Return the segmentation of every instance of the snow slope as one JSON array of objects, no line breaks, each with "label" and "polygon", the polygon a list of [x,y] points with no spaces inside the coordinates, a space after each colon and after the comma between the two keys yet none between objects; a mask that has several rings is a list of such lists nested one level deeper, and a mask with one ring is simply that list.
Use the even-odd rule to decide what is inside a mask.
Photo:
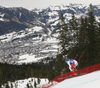
[{"label": "snow slope", "polygon": [[76,77],[69,79],[67,79],[63,81],[52,87],[50,88],[100,88],[100,83],[99,85],[100,81],[100,70],[95,72],[94,72],[81,76]]}]

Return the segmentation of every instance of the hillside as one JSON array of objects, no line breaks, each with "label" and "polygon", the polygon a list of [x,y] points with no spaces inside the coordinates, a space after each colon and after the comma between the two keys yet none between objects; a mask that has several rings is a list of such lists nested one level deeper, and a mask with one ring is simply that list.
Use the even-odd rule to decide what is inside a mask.
[{"label": "hillside", "polygon": [[[73,12],[77,18],[80,18],[82,16],[86,16],[88,13],[88,6],[80,4],[67,4],[69,5],[64,5],[52,6],[45,9],[39,10],[41,9],[34,9],[28,10],[24,8],[21,7],[17,8],[10,8],[0,7],[0,35],[1,33],[0,40],[0,58],[1,56],[0,62],[5,63],[5,62],[10,63],[20,63],[28,63],[36,61],[41,61],[39,60],[45,58],[50,57],[55,57],[55,56],[58,52],[58,38],[57,40],[58,35],[57,30],[58,26],[57,25],[59,21],[60,14],[63,13],[65,18],[66,18],[66,22],[69,22]],[[99,21],[100,15],[100,6],[98,5],[96,6],[95,4],[94,9],[94,14],[97,21]],[[45,60],[44,62],[46,62]]]}]

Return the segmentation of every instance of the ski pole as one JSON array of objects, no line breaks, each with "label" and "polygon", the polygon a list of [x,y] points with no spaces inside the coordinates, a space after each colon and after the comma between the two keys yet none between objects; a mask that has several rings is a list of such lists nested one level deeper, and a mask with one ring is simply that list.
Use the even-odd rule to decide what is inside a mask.
[{"label": "ski pole", "polygon": [[76,54],[75,59],[74,57],[74,61],[76,59],[78,55]]},{"label": "ski pole", "polygon": [[[79,63],[80,63],[80,59],[81,59],[84,53],[85,52],[83,52],[80,57],[78,61],[78,65]],[[77,68],[78,70],[79,65],[78,66]]]},{"label": "ski pole", "polygon": [[78,63],[80,63],[80,60],[84,53],[85,52],[83,52],[80,57]]}]

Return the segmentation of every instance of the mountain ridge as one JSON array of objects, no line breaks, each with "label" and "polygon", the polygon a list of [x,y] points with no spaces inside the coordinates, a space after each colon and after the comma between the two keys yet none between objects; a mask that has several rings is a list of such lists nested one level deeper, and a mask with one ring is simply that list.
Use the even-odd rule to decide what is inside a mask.
[{"label": "mountain ridge", "polygon": [[[82,16],[86,16],[88,13],[88,7],[90,6],[84,5],[75,4],[71,4],[67,6],[66,5],[54,6],[49,7],[45,9],[39,10],[41,9],[35,9],[30,11],[26,9],[21,7],[19,8],[10,8],[0,7],[0,35],[1,33],[0,40],[0,53],[1,51],[0,58],[1,56],[0,62],[6,63],[4,62],[11,63],[29,63],[34,61],[38,61],[37,62],[41,59],[49,57],[54,57],[57,55],[59,46],[58,47],[58,43],[57,36],[59,35],[57,32],[57,27],[58,29],[57,23],[58,25],[60,14],[63,13],[67,23],[68,22],[69,22],[73,12],[77,18],[80,18]],[[98,6],[93,6],[94,8],[94,14],[97,21],[99,21],[100,17],[100,5],[96,5]],[[44,63],[46,62],[45,60]],[[50,59],[49,61],[51,61]],[[47,61],[48,63],[48,60]]]}]

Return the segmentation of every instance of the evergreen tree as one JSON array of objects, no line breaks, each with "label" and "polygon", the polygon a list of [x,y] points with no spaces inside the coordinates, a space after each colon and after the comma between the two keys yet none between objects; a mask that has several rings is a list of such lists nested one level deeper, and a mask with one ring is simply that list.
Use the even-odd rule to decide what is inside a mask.
[{"label": "evergreen tree", "polygon": [[[97,56],[96,57],[96,53],[100,54],[99,53],[98,51],[97,53],[98,49],[96,48],[96,44],[100,45],[96,42],[100,39],[99,38],[99,37],[98,35],[98,40],[96,38],[98,33],[96,33],[98,28],[97,25],[98,27],[98,25],[93,14],[93,8],[91,4],[90,4],[88,16],[86,17],[81,17],[80,22],[81,23],[77,23],[76,19],[73,13],[72,18],[70,24],[70,29],[74,30],[71,32],[73,32],[72,41],[74,41],[73,46],[69,48],[68,52],[68,56],[72,58],[74,56],[75,56],[74,52],[79,54],[79,56],[82,52],[86,51],[84,56],[82,58],[84,57],[84,59],[81,59],[81,64],[80,62],[81,66],[79,67],[88,66],[95,64]],[[84,65],[82,64],[85,63]]]},{"label": "evergreen tree", "polygon": [[68,69],[65,67],[67,67],[64,59],[63,60],[63,56],[60,54],[58,54],[56,58],[55,65],[55,76],[57,76],[62,74],[66,72],[67,72]]},{"label": "evergreen tree", "polygon": [[[89,38],[88,37],[88,23],[87,19],[88,21],[87,17],[81,17],[80,20],[80,28],[78,38],[78,46],[79,44],[78,50],[78,54],[81,55],[81,53],[87,50]],[[88,58],[88,53],[85,52],[85,53],[82,58],[80,63],[78,64],[82,64],[78,67],[81,68],[85,67],[86,64],[87,66],[86,62]],[[79,58],[78,56],[78,58],[77,61]],[[85,64],[84,65],[84,63],[85,63]]]},{"label": "evergreen tree", "polygon": [[58,24],[58,29],[59,37],[58,35],[59,43],[60,47],[61,46],[60,52],[62,55],[66,55],[67,54],[67,50],[70,38],[69,37],[68,32],[69,30],[67,25],[65,21],[65,19],[63,15],[64,14],[61,14],[59,23]]},{"label": "evergreen tree", "polygon": [[7,83],[6,88],[10,88],[8,84]]},{"label": "evergreen tree", "polygon": [[43,70],[43,66],[42,66],[39,72],[39,77],[42,78],[44,74],[43,75],[44,68]]},{"label": "evergreen tree", "polygon": [[93,14],[93,9],[92,5],[90,5],[89,12],[88,16],[86,17],[81,17],[80,22],[81,23],[79,27],[80,28],[78,38],[79,41],[78,42],[79,48],[78,46],[79,52],[81,52],[85,51],[85,53],[83,57],[85,59],[81,59],[80,65],[81,63],[80,68],[84,66],[84,67],[92,65],[95,63],[97,50],[96,45],[96,39],[97,33],[96,35],[97,28],[97,24],[95,18]]},{"label": "evergreen tree", "polygon": [[90,5],[88,17],[88,31],[87,29],[88,33],[88,39],[89,37],[88,44],[88,48],[89,58],[88,58],[91,64],[89,65],[93,65],[95,61],[95,56],[97,52],[96,51],[96,46],[95,48],[96,44],[95,40],[96,38],[96,33],[95,35],[96,27],[96,23],[95,18],[93,14],[93,8],[91,3]]},{"label": "evergreen tree", "polygon": [[0,82],[0,88],[2,88],[2,84]]},{"label": "evergreen tree", "polygon": [[17,84],[15,82],[15,88],[17,88]]},{"label": "evergreen tree", "polygon": [[13,84],[11,82],[11,88],[13,88]]},{"label": "evergreen tree", "polygon": [[76,31],[74,30],[78,30],[78,23],[76,18],[74,14],[74,12],[72,15],[72,19],[70,21],[70,29]]},{"label": "evergreen tree", "polygon": [[98,25],[96,33],[97,37],[96,35],[96,48],[97,50],[96,49],[97,52],[95,56],[95,61],[96,65],[98,63],[100,63],[100,23],[98,23]]},{"label": "evergreen tree", "polygon": [[67,53],[69,47],[70,35],[69,36],[70,32],[68,26],[65,21],[65,19],[63,15],[64,14],[61,14],[59,23],[58,24],[58,29],[59,37],[58,35],[59,42],[60,43],[58,43],[61,47],[59,51],[60,54],[57,55],[55,63],[55,76],[62,74],[66,72],[66,68],[65,70],[66,66],[64,59],[66,59],[62,57],[65,55],[67,55],[68,51]]},{"label": "evergreen tree", "polygon": [[37,81],[38,83],[39,85],[40,83],[40,79],[39,77]]},{"label": "evergreen tree", "polygon": [[72,20],[71,18],[69,27],[71,31],[71,36],[70,34],[71,38],[71,42],[72,42],[70,45],[69,51],[68,49],[69,55],[67,55],[71,58],[75,58],[74,57],[76,54],[78,50],[78,46],[79,48],[78,43],[79,40],[78,39],[79,25],[77,21],[78,21],[75,16],[73,12],[72,16]]},{"label": "evergreen tree", "polygon": [[32,84],[31,86],[30,84],[30,88],[33,88]]},{"label": "evergreen tree", "polygon": [[30,88],[29,84],[27,84],[27,88]]},{"label": "evergreen tree", "polygon": [[68,49],[70,44],[69,41],[71,40],[70,37],[70,31],[66,22],[65,23],[65,19],[63,15],[64,14],[61,14],[59,23],[58,24],[58,29],[59,37],[58,35],[59,43],[57,43],[61,46],[59,50],[59,53],[61,53],[57,55],[55,63],[55,76],[57,76],[66,72],[66,64],[64,59],[65,59],[67,58],[63,58],[63,56],[68,54]]},{"label": "evergreen tree", "polygon": [[34,79],[34,87],[36,88],[37,83],[36,82]]},{"label": "evergreen tree", "polygon": [[87,17],[83,18],[82,16],[81,18],[80,21],[81,19],[80,23],[80,27],[78,39],[79,40],[78,43],[80,50],[84,51],[84,48],[86,48],[88,43],[88,33],[87,29],[88,31],[88,26]]},{"label": "evergreen tree", "polygon": [[0,66],[0,83],[2,83],[2,76],[3,78],[2,68]]}]

